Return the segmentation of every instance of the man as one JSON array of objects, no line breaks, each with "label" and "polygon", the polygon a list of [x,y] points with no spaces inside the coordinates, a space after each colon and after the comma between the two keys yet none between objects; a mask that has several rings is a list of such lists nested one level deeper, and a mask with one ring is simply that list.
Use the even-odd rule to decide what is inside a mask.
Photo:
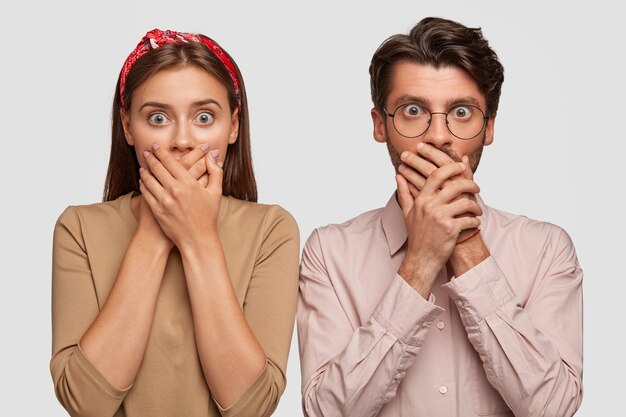
[{"label": "man", "polygon": [[504,68],[480,31],[448,20],[428,17],[417,24],[408,35],[392,35],[376,50],[370,66],[374,139],[386,143],[396,172],[397,190],[384,208],[367,212],[345,223],[316,229],[307,241],[302,256],[298,324],[302,377],[303,408],[306,416],[572,416],[579,407],[582,396],[582,275],[570,237],[560,227],[492,209],[483,203],[472,174],[478,166],[483,147],[492,143]]}]

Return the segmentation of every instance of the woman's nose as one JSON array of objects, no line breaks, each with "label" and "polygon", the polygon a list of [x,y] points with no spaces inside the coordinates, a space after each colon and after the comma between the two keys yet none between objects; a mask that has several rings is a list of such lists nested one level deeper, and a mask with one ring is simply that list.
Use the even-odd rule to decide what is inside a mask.
[{"label": "woman's nose", "polygon": [[194,148],[194,141],[191,135],[190,129],[185,126],[179,126],[176,130],[171,140],[170,145],[170,151],[186,152]]}]

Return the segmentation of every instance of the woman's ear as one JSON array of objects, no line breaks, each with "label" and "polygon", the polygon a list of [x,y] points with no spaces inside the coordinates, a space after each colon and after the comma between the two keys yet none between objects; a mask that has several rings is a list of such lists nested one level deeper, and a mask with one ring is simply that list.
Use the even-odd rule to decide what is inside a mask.
[{"label": "woman's ear", "polygon": [[121,109],[120,112],[120,116],[123,129],[126,140],[126,141],[130,146],[134,146],[134,141],[131,133],[130,132],[130,122],[129,117],[125,111],[125,110]]},{"label": "woman's ear", "polygon": [[236,108],[233,112],[231,118],[231,131],[228,142],[230,144],[234,144],[236,141],[238,137],[239,121],[239,108]]}]

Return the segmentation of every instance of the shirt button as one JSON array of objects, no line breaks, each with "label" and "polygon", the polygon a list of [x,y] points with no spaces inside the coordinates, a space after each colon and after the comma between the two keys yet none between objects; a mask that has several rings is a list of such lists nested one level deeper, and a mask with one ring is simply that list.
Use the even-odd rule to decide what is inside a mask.
[{"label": "shirt button", "polygon": [[399,373],[394,376],[394,380],[398,381],[401,380],[403,375],[400,373]]},{"label": "shirt button", "polygon": [[456,302],[457,306],[462,307],[464,306],[464,304],[463,300],[459,299]]},{"label": "shirt button", "polygon": [[443,330],[445,327],[445,323],[443,321],[439,321],[436,326],[438,328],[436,329]]},{"label": "shirt button", "polygon": [[424,328],[428,328],[432,323],[433,322],[426,321],[422,323],[422,327]]},{"label": "shirt button", "polygon": [[443,385],[439,387],[439,392],[443,395],[447,393],[448,391],[448,390],[447,386]]}]

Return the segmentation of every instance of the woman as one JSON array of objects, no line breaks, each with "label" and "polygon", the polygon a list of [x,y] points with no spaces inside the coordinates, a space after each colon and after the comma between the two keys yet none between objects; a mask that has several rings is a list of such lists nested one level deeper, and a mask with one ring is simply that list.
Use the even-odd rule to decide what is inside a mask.
[{"label": "woman", "polygon": [[215,42],[203,35],[156,30],[148,32],[122,66],[113,105],[112,145],[103,204],[68,207],[58,220],[54,235],[52,300],[53,346],[51,369],[57,397],[72,416],[266,416],[272,414],[284,389],[286,361],[294,322],[298,276],[299,239],[297,226],[292,217],[280,207],[256,204],[256,186],[251,163],[246,95],[243,80],[235,63]]}]

